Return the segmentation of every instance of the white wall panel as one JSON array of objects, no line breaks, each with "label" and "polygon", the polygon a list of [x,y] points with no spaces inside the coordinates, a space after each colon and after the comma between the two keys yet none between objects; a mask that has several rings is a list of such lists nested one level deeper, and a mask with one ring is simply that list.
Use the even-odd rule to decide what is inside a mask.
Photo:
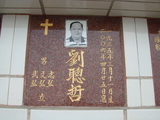
[{"label": "white wall panel", "polygon": [[154,93],[153,80],[151,79],[147,79],[149,80],[142,79],[141,82],[141,89],[142,95],[141,93],[142,97],[142,106],[154,106],[155,104],[155,98]]},{"label": "white wall panel", "polygon": [[8,103],[8,105],[22,105],[23,95],[23,91],[24,79],[22,78],[10,78],[9,94]]},{"label": "white wall panel", "polygon": [[2,24],[1,32],[0,45],[0,57],[1,55],[0,64],[0,74],[9,74],[10,72],[11,57],[12,49],[13,38],[14,32],[15,19],[15,15],[3,15]]},{"label": "white wall panel", "polygon": [[4,77],[0,78],[0,104],[2,104],[6,105],[7,104],[8,94],[8,88],[9,82],[9,78],[2,78]]},{"label": "white wall panel", "polygon": [[[114,6],[113,4],[113,9],[119,9],[124,10],[125,8],[126,11],[129,10],[127,11],[132,10],[132,11],[137,10],[138,12],[141,11],[146,11],[144,10],[149,11],[159,11],[160,4],[152,3],[142,2],[131,2],[132,1],[134,1],[134,0],[127,0],[129,1],[131,1],[129,2],[118,1],[115,1]],[[147,1],[145,0],[140,0],[143,1]],[[135,1],[136,1],[138,0],[135,0]]]},{"label": "white wall panel", "polygon": [[136,106],[141,106],[141,93],[140,84],[140,80],[136,79],[127,79],[127,102],[129,107]]},{"label": "white wall panel", "polygon": [[76,120],[74,119],[79,120],[124,120],[123,115],[123,111],[121,110],[111,110],[105,111],[107,110],[100,111],[102,110],[96,111],[98,110],[92,111],[82,111],[76,110],[78,111],[70,110],[62,110],[60,111],[56,110],[58,111],[48,110],[31,110],[31,116],[30,120]]},{"label": "white wall panel", "polygon": [[114,10],[115,9],[111,10],[110,15],[111,16],[115,16],[113,17],[118,16],[118,17],[121,16],[136,17],[149,17],[156,18],[160,18],[160,14],[157,14],[157,12],[143,11],[137,11],[123,10],[118,9],[117,11],[116,9]]},{"label": "white wall panel", "polygon": [[28,26],[28,22],[29,16],[27,15],[17,15],[16,18],[15,28],[14,37],[13,47],[12,56],[11,74],[14,75],[24,75],[25,59],[26,48],[27,36]]},{"label": "white wall panel", "polygon": [[68,15],[66,14],[70,13],[70,15],[81,15],[83,13],[85,15],[93,15],[102,16],[106,15],[108,10],[105,10],[101,9],[103,10],[99,9],[67,9],[69,8],[65,9],[67,8],[63,9],[51,8],[46,8],[45,11],[46,9],[46,14],[51,15],[55,14],[56,15]]},{"label": "white wall panel", "polygon": [[126,71],[126,76],[139,76],[138,62],[137,51],[136,33],[135,32],[135,23],[134,18],[123,18],[123,31],[124,41],[125,55]]},{"label": "white wall panel", "polygon": [[34,7],[39,8],[40,6],[39,1],[37,0],[26,0],[28,1],[24,0],[1,0],[0,3],[0,7],[4,7],[8,8],[6,7],[18,8],[16,9],[24,7],[25,8],[33,8]]},{"label": "white wall panel", "polygon": [[[8,13],[13,14],[17,13],[18,14],[34,14],[39,15],[37,14],[42,15],[42,13],[41,9],[37,9],[39,8],[35,9],[33,8],[29,9],[25,8],[27,7],[23,8],[25,9],[19,8],[16,9],[11,7],[12,8],[8,8],[6,9],[0,8],[0,13]],[[24,1],[25,0],[23,0],[23,1]]]},{"label": "white wall panel", "polygon": [[27,120],[27,109],[8,109],[0,108],[0,120]]},{"label": "white wall panel", "polygon": [[138,18],[135,19],[136,23],[136,28],[137,38],[138,48],[139,62],[140,72],[140,76],[152,76],[152,72],[151,59],[150,50],[149,41],[148,32],[147,23],[146,19]]},{"label": "white wall panel", "polygon": [[138,110],[128,110],[127,113],[127,120],[160,120],[160,110],[158,109],[140,109]]}]

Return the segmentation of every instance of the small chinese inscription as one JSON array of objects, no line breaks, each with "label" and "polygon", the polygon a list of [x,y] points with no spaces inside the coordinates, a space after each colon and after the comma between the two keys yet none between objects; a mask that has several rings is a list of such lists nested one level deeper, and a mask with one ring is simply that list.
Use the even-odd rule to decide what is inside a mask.
[{"label": "small chinese inscription", "polygon": [[100,59],[101,63],[100,61],[101,72],[100,70],[101,75],[100,80],[101,78],[102,82],[100,86],[101,89],[100,102],[105,103],[114,103],[113,98],[113,90],[112,86],[114,85],[112,82],[114,78],[113,75],[113,67],[112,62],[114,58],[114,52],[112,46],[113,38],[112,40],[111,34],[110,36],[106,30],[106,32],[104,31],[100,31],[101,34],[100,39],[100,47],[101,45],[100,52]]},{"label": "small chinese inscription", "polygon": [[[33,87],[45,88],[54,87],[54,80],[55,76],[54,71],[50,71],[48,72],[41,70],[43,71],[33,70],[31,74],[31,78],[32,78],[31,80],[30,87],[34,88]],[[47,57],[42,57],[40,61],[41,61],[40,64],[44,66],[45,65],[47,64]],[[44,96],[46,95],[43,93],[42,92],[39,96],[39,100],[37,101],[45,102]]]}]

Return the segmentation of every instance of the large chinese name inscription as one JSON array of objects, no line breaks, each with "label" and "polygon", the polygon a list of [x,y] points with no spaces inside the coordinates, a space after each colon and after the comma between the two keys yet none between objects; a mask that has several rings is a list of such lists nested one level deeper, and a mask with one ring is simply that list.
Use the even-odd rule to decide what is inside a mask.
[{"label": "large chinese name inscription", "polygon": [[152,67],[153,75],[154,86],[155,92],[155,101],[157,106],[160,106],[160,19],[148,19],[148,23],[149,35],[150,44],[151,54]]},{"label": "large chinese name inscription", "polygon": [[[24,105],[31,106],[126,106],[126,94],[124,62],[124,56],[122,35],[121,30],[122,22],[121,18],[94,17],[84,16],[30,16],[30,29],[28,35],[28,45],[26,61],[25,79],[24,100]],[[87,20],[87,24],[86,27],[88,28],[87,35],[87,47],[65,47],[64,43],[65,41],[65,35],[66,31],[65,26],[65,20]]]}]

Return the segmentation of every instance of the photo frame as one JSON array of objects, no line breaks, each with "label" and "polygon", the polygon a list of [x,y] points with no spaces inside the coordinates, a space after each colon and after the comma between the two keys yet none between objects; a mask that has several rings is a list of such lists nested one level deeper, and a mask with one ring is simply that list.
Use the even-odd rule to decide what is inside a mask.
[{"label": "photo frame", "polygon": [[65,33],[65,38],[64,42],[65,40],[64,45],[66,47],[87,47],[87,21],[85,20],[66,20]]}]

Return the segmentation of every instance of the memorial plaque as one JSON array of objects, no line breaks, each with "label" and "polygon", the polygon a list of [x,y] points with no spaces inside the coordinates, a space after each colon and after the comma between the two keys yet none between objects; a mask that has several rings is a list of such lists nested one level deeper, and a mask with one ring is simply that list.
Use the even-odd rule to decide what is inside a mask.
[{"label": "memorial plaque", "polygon": [[100,106],[126,106],[126,90],[124,58],[123,42],[122,37],[122,19],[118,17],[110,17],[112,18],[105,17],[83,16],[30,16],[30,20],[28,36],[28,44],[26,60],[25,78],[24,97],[24,105],[31,106]]},{"label": "memorial plaque", "polygon": [[160,106],[160,19],[148,19],[148,22],[149,36],[150,45],[151,53],[152,68],[153,74],[154,87],[155,91],[155,101],[157,106]]}]

